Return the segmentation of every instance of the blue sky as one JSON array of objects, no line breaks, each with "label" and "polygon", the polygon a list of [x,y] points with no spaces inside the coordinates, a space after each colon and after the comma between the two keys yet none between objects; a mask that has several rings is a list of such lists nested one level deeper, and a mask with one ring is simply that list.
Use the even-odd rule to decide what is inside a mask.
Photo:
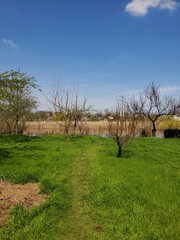
[{"label": "blue sky", "polygon": [[[44,94],[48,94],[56,82],[60,80],[63,86],[70,88],[73,86],[78,86],[80,95],[89,99],[89,102],[99,109],[110,107],[116,103],[117,95],[123,95],[128,98],[135,94],[153,81],[157,84],[161,86],[162,93],[180,97],[180,2],[176,0],[67,0],[33,0],[29,1],[19,0],[0,0],[0,72],[12,69],[16,70],[18,69],[34,76],[42,87]],[[40,108],[46,109],[45,98],[39,92],[38,97],[42,104]]]}]

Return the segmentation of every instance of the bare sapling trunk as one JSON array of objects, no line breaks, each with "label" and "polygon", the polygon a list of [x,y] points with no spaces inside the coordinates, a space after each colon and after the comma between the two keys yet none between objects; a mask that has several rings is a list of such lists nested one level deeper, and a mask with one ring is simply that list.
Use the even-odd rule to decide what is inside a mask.
[{"label": "bare sapling trunk", "polygon": [[154,120],[153,122],[153,126],[152,133],[152,137],[156,137],[156,128]]},{"label": "bare sapling trunk", "polygon": [[67,142],[71,141],[70,140],[70,136],[67,132],[66,137]]},{"label": "bare sapling trunk", "polygon": [[122,157],[122,147],[128,143],[129,143],[138,132],[136,131],[140,131],[137,128],[138,122],[140,122],[140,118],[138,116],[138,119],[132,110],[129,104],[123,96],[120,101],[119,100],[116,108],[115,111],[112,111],[111,116],[115,117],[114,118],[114,119],[108,121],[108,123],[104,123],[109,136],[113,138],[116,142],[118,147],[118,150],[117,157],[120,158]]},{"label": "bare sapling trunk", "polygon": [[122,153],[122,148],[120,144],[119,137],[117,137],[116,140],[118,147],[118,151],[117,158],[120,158]]},{"label": "bare sapling trunk", "polygon": [[120,158],[122,153],[122,149],[121,146],[118,146],[119,150],[118,151],[117,158]]},{"label": "bare sapling trunk", "polygon": [[77,122],[77,118],[74,119],[73,134],[76,134]]},{"label": "bare sapling trunk", "polygon": [[70,140],[69,128],[67,127],[65,127],[65,133],[67,142],[71,141]]}]

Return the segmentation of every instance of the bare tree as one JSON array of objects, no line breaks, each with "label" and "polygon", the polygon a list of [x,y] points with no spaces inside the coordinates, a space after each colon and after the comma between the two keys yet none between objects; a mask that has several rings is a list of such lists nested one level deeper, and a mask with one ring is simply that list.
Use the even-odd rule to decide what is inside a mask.
[{"label": "bare tree", "polygon": [[177,113],[180,107],[176,99],[168,96],[161,96],[159,87],[155,86],[153,82],[151,85],[150,85],[141,92],[139,94],[139,98],[138,100],[134,99],[131,101],[132,110],[133,109],[137,114],[142,115],[146,118],[148,118],[152,123],[152,136],[156,137],[156,123],[159,118],[165,115],[173,115]]},{"label": "bare tree", "polygon": [[117,105],[114,111],[110,112],[112,113],[110,114],[114,116],[114,120],[109,120],[109,121],[105,123],[106,128],[110,137],[114,137],[113,138],[116,142],[118,146],[118,152],[117,157],[120,158],[122,153],[122,147],[125,143],[126,144],[132,140],[134,136],[138,135],[138,130],[137,126],[138,126],[139,119],[132,110],[126,99],[122,97],[120,101],[118,101]]},{"label": "bare tree", "polygon": [[77,127],[80,133],[81,134],[82,134],[82,130],[84,129],[86,123],[85,119],[88,114],[90,113],[92,106],[87,106],[87,101],[86,97],[82,102],[83,103],[79,103],[78,99],[78,95],[76,95],[76,102],[75,109],[74,126],[74,134],[76,133],[76,129]]},{"label": "bare tree", "polygon": [[70,135],[71,131],[73,128],[73,123],[75,112],[74,110],[75,106],[74,99],[74,95],[70,94],[71,93],[67,90],[63,90],[60,86],[59,83],[52,91],[50,98],[48,98],[48,100],[53,107],[56,115],[57,115],[57,120],[59,121],[60,119],[60,125],[62,124],[64,128],[64,132],[66,135],[67,141],[71,140],[70,139]]},{"label": "bare tree", "polygon": [[67,141],[71,140],[70,139],[70,135],[73,133],[74,134],[76,133],[76,129],[79,124],[80,120],[81,122],[85,113],[89,111],[90,107],[86,107],[87,103],[87,102],[86,98],[83,102],[84,103],[79,103],[79,98],[77,93],[72,93],[68,90],[65,90],[60,87],[59,83],[58,86],[54,88],[51,94],[51,96],[48,100],[53,107],[56,115],[58,115],[58,120],[60,120],[59,125],[63,125],[64,131],[65,135],[66,133]]}]

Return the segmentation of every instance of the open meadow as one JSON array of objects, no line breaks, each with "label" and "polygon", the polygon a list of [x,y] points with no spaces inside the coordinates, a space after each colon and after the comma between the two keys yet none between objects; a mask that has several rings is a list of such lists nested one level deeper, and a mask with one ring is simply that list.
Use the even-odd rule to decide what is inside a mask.
[{"label": "open meadow", "polygon": [[[2,219],[0,227],[0,239],[23,240],[57,239],[68,240],[84,239],[131,240],[180,239],[179,223],[180,205],[180,180],[179,176],[180,152],[180,139],[136,138],[122,153],[122,158],[116,158],[117,150],[116,144],[112,139],[95,136],[77,136],[73,135],[70,142],[66,142],[66,137],[62,135],[51,135],[40,137],[31,137],[23,135],[0,135],[0,179],[3,184],[9,183],[20,184],[26,188],[27,183],[39,183],[41,193],[46,198],[38,204],[23,204],[29,200],[30,196],[24,195],[24,199],[9,210],[10,216]],[[3,201],[3,187],[0,191],[0,211],[6,211]],[[7,199],[13,206],[13,201]]]}]

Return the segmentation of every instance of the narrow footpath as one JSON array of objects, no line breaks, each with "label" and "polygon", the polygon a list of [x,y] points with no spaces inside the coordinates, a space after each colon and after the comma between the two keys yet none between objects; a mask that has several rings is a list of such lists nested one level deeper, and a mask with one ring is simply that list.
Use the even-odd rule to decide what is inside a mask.
[{"label": "narrow footpath", "polygon": [[84,153],[75,160],[73,167],[72,174],[71,183],[73,190],[73,194],[72,199],[73,197],[72,205],[67,214],[66,218],[62,221],[60,226],[63,230],[64,237],[63,240],[71,240],[92,239],[94,230],[92,229],[97,225],[93,221],[88,213],[88,207],[86,201],[84,197],[89,194],[90,188],[90,179],[89,164],[95,155],[98,148],[95,144],[86,149]]}]

